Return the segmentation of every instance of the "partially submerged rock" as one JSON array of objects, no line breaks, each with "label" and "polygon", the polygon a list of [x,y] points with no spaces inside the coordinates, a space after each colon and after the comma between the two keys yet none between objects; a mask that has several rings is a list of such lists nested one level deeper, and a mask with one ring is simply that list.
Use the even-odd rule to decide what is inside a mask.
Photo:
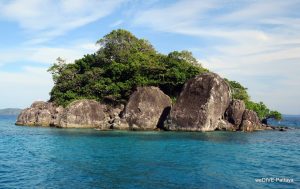
[{"label": "partially submerged rock", "polygon": [[30,108],[24,109],[19,115],[17,120],[16,125],[39,126],[49,126],[69,128],[92,128],[109,129],[110,127],[109,121],[110,119],[109,113],[107,111],[107,106],[93,100],[78,100],[73,102],[65,108],[60,106],[56,106],[52,103],[39,101],[33,103]]},{"label": "partially submerged rock", "polygon": [[257,112],[251,111],[253,110],[248,110],[246,109],[243,114],[243,119],[240,128],[240,130],[244,131],[249,132],[256,130],[260,130],[262,129],[262,125],[256,113]]},{"label": "partially submerged rock", "polygon": [[212,131],[217,128],[219,123],[222,119],[226,109],[229,105],[231,97],[229,85],[218,75],[214,73],[205,73],[200,75],[199,75],[194,78],[189,80],[184,86],[183,90],[180,95],[171,111],[169,118],[166,123],[165,126],[167,130],[199,131]]},{"label": "partially submerged rock", "polygon": [[53,115],[59,107],[57,107],[52,103],[40,101],[37,101],[33,103],[30,108],[27,108],[22,111],[18,117],[17,120],[16,124],[19,125],[38,126],[50,126],[57,122],[56,117],[53,117]]},{"label": "partially submerged rock", "polygon": [[167,116],[171,106],[171,101],[170,97],[165,94],[157,87],[138,87],[136,91],[131,95],[124,112],[123,117],[127,122],[131,130],[153,130],[162,125],[164,120]]}]

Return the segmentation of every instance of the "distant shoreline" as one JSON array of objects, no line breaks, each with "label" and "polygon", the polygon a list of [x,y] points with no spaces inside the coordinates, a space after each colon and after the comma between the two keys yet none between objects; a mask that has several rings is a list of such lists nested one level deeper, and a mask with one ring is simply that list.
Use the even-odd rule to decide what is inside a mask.
[{"label": "distant shoreline", "polygon": [[0,115],[17,115],[15,116],[19,115],[22,110],[23,109],[17,108],[3,108],[5,109],[0,109]]}]

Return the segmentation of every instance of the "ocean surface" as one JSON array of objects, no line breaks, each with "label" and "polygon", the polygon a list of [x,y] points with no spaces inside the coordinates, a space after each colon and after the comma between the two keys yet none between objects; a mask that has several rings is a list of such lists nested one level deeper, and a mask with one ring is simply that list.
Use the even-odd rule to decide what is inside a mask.
[{"label": "ocean surface", "polygon": [[279,123],[273,122],[275,124],[290,126],[294,128],[285,132],[273,131],[265,131],[249,133],[237,132],[211,132],[203,133],[181,132],[137,132],[115,131],[98,131],[91,129],[66,129],[14,126],[15,116],[0,116],[0,188],[6,189],[11,188],[64,188],[68,189],[85,188],[120,188],[151,189],[170,188],[174,189],[195,188],[214,188],[218,189],[227,188],[234,189],[251,188],[255,189],[264,188],[300,188],[300,117],[287,117]]}]

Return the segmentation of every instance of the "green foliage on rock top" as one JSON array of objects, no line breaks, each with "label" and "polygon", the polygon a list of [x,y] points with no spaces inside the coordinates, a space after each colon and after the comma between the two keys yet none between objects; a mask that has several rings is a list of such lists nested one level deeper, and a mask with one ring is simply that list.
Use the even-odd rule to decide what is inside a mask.
[{"label": "green foliage on rock top", "polygon": [[239,83],[235,81],[231,81],[227,79],[225,79],[228,83],[231,89],[232,94],[232,98],[235,99],[243,100],[245,103],[247,109],[255,111],[260,119],[262,120],[265,119],[273,118],[277,120],[281,120],[282,119],[282,115],[277,111],[273,111],[271,110],[262,102],[257,103],[250,100],[250,96],[248,95],[247,88],[246,88]]},{"label": "green foliage on rock top", "polygon": [[242,100],[245,102],[250,100],[250,96],[248,95],[247,88],[246,88],[239,83],[235,81],[231,81],[227,79],[224,80],[229,84],[229,85],[231,89],[232,97],[233,99],[237,99]]},{"label": "green foliage on rock top", "polygon": [[126,102],[131,94],[137,86],[157,86],[172,98],[175,98],[180,92],[185,82],[189,79],[208,70],[203,68],[192,55],[189,51],[175,51],[165,55],[158,53],[148,41],[143,39],[139,39],[128,31],[119,29],[113,31],[105,36],[96,43],[100,45],[99,50],[93,54],[89,54],[71,64],[66,64],[64,60],[60,58],[57,61],[48,71],[52,73],[53,79],[55,84],[50,93],[50,101],[54,102],[60,105],[66,106],[72,101],[85,98],[117,104]]},{"label": "green foliage on rock top", "polygon": [[282,119],[282,115],[277,111],[273,111],[268,108],[263,102],[256,103],[251,101],[246,101],[246,105],[247,109],[248,109],[252,110],[256,112],[258,116],[261,120],[266,119],[272,118],[277,120],[281,120]]}]

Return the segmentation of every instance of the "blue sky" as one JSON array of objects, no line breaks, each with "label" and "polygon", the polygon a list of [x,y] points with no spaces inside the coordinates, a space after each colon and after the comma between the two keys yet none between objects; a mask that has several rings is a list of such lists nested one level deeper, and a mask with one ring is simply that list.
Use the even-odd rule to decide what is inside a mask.
[{"label": "blue sky", "polygon": [[0,104],[0,108],[9,107],[27,107],[35,100],[48,100],[48,94],[53,85],[51,77],[46,71],[57,57],[62,57],[71,62],[85,54],[97,51],[96,41],[114,29],[123,28],[130,31],[139,37],[148,39],[159,52],[166,53],[175,50],[190,50],[204,66],[224,77],[240,82],[247,87],[253,100],[265,102],[270,108],[275,109],[287,114],[300,114],[300,0],[273,1],[244,1],[186,0],[182,1],[168,0],[163,1],[155,0],[144,1],[140,0],[28,0],[1,0],[0,5]]}]

